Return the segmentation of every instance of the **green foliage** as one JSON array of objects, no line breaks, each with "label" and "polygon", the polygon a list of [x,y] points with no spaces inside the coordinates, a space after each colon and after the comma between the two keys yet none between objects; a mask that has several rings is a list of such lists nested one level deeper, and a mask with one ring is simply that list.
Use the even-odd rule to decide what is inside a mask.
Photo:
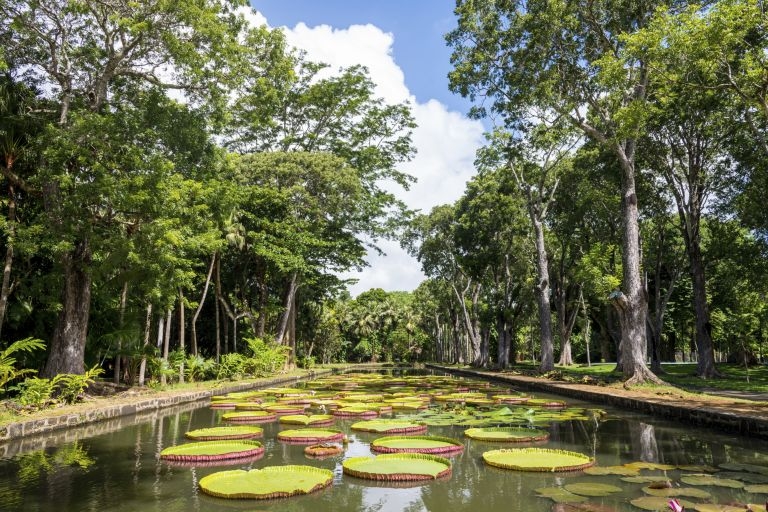
[{"label": "green foliage", "polygon": [[20,394],[16,397],[16,401],[23,406],[31,407],[37,409],[43,408],[53,403],[52,396],[56,387],[54,383],[51,379],[35,377],[31,377],[26,379],[16,387]]},{"label": "green foliage", "polygon": [[81,375],[75,374],[62,374],[58,375],[51,380],[56,390],[56,395],[57,399],[67,404],[73,404],[80,400],[86,388],[95,381],[95,378],[103,374],[103,369],[98,366],[95,366]]},{"label": "green foliage", "polygon": [[246,358],[243,354],[237,353],[229,353],[221,356],[220,361],[216,368],[216,378],[221,380],[225,379],[230,380],[237,380],[241,378],[245,375],[245,370]]},{"label": "green foliage", "polygon": [[189,382],[193,382],[200,381],[212,378],[214,375],[215,365],[215,361],[211,359],[207,359],[199,355],[192,355],[186,358],[184,366],[185,376]]},{"label": "green foliage", "polygon": [[42,340],[33,338],[27,338],[16,341],[0,352],[0,387],[5,387],[7,383],[29,373],[34,373],[35,370],[29,369],[20,369],[16,367],[17,363],[16,354],[27,352],[28,353],[45,348],[45,344]]},{"label": "green foliage", "polygon": [[251,356],[246,358],[243,369],[246,374],[258,377],[261,377],[273,375],[284,367],[287,361],[290,350],[288,346],[267,342],[259,338],[247,338],[244,340],[247,344]]}]

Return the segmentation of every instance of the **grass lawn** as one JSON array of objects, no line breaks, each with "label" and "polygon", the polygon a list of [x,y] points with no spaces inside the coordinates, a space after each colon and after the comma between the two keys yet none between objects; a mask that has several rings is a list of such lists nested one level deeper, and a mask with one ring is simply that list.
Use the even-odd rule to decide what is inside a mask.
[{"label": "grass lawn", "polygon": [[[724,376],[724,378],[704,380],[695,375],[696,363],[666,363],[661,365],[665,373],[659,376],[666,382],[674,386],[693,392],[705,390],[731,390],[755,393],[768,393],[768,366],[755,366],[747,369],[742,365],[738,365],[723,363],[717,364],[717,368]],[[556,371],[562,372],[563,376],[579,379],[589,376],[599,380],[611,381],[619,381],[621,376],[613,372],[616,363],[598,363],[591,366],[579,365],[568,367],[557,367]]]}]

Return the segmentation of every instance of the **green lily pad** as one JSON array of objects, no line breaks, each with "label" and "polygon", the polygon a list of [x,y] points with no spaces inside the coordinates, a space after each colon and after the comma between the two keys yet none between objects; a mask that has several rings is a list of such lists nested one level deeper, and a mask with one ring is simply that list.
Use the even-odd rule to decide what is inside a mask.
[{"label": "green lily pad", "polygon": [[704,499],[706,500],[712,497],[710,493],[702,489],[687,487],[675,487],[657,488],[645,487],[642,489],[645,494],[652,496],[672,498],[687,497],[691,498]]},{"label": "green lily pad", "polygon": [[533,406],[549,408],[563,408],[567,407],[567,403],[562,400],[550,399],[538,398],[540,399],[532,398],[525,402],[525,406]]},{"label": "green lily pad", "polygon": [[622,488],[612,485],[600,483],[586,482],[581,482],[565,485],[565,489],[570,492],[582,496],[594,497],[601,496],[607,496],[614,493],[622,491]]},{"label": "green lily pad", "polygon": [[563,488],[557,487],[551,487],[549,488],[539,488],[535,489],[539,497],[549,498],[557,503],[576,503],[588,501],[588,498],[570,492]]},{"label": "green lily pad", "polygon": [[664,476],[628,476],[620,478],[622,481],[632,483],[671,483],[668,477]]},{"label": "green lily pad", "polygon": [[577,471],[594,465],[595,460],[588,456],[577,452],[540,448],[520,448],[518,449],[506,449],[494,450],[483,453],[483,459],[489,465],[506,469],[537,472],[548,472]]},{"label": "green lily pad", "polygon": [[[668,498],[652,496],[644,496],[635,499],[630,502],[633,506],[644,510],[655,511],[669,511],[668,502]],[[694,503],[684,500],[677,500],[683,507],[691,509],[694,507]]]},{"label": "green lily pad", "polygon": [[689,485],[702,486],[715,486],[739,489],[744,487],[744,483],[731,479],[718,478],[717,476],[706,474],[688,474],[683,476],[679,479],[684,483]]},{"label": "green lily pad", "polygon": [[186,432],[185,436],[190,439],[200,441],[223,440],[250,439],[263,436],[263,429],[257,426],[243,425],[236,426],[231,426],[215,427],[198,429]]},{"label": "green lily pad", "polygon": [[287,465],[267,467],[262,469],[222,471],[203,477],[199,483],[200,489],[205,493],[216,497],[236,499],[272,499],[310,493],[331,485],[333,478],[332,471],[309,466]]},{"label": "green lily pad", "polygon": [[451,438],[434,436],[389,436],[376,439],[372,442],[370,447],[372,451],[383,453],[420,453],[443,454],[453,454],[463,451],[464,447],[462,443],[457,440]]},{"label": "green lily pad", "polygon": [[719,465],[719,468],[728,470],[737,471],[744,471],[766,475],[768,475],[768,467],[754,464],[746,463],[740,463],[730,462],[728,463],[723,463]]},{"label": "green lily pad", "polygon": [[409,453],[399,453],[395,454],[384,454],[373,457],[355,457],[344,460],[342,464],[344,474],[368,479],[388,481],[430,480],[443,477],[451,474],[451,464],[448,459],[433,455]]},{"label": "green lily pad", "polygon": [[238,412],[232,412],[223,414],[222,419],[229,422],[258,423],[269,422],[273,421],[278,417],[274,413],[266,411],[240,411]]},{"label": "green lily pad", "polygon": [[279,422],[283,424],[310,425],[328,425],[333,424],[335,418],[331,415],[305,415],[301,414],[299,415],[286,415],[279,418]]},{"label": "green lily pad", "polygon": [[624,466],[641,470],[645,469],[649,470],[653,470],[668,471],[676,469],[677,466],[673,465],[655,463],[649,462],[640,461],[624,464]]},{"label": "green lily pad", "polygon": [[228,441],[203,441],[183,444],[166,448],[160,452],[160,459],[177,462],[211,462],[242,458],[253,457],[264,453],[264,447],[260,442],[248,440],[232,440]]},{"label": "green lily pad", "polygon": [[743,506],[737,506],[717,504],[708,504],[695,504],[693,509],[699,512],[745,512],[746,510],[750,510],[754,512],[765,512],[766,508],[762,505],[757,505],[751,504],[749,509],[747,509]]},{"label": "green lily pad", "polygon": [[635,468],[631,468],[621,465],[615,465],[613,466],[595,466],[587,468],[583,471],[587,474],[595,476],[614,475],[621,475],[629,477],[635,476],[639,474],[639,470]]},{"label": "green lily pad", "polygon": [[379,411],[378,407],[368,406],[351,406],[341,407],[333,411],[333,416],[346,417],[368,417],[366,418],[376,417],[379,415]]},{"label": "green lily pad", "polygon": [[733,479],[736,480],[751,484],[768,484],[768,476],[755,473],[728,471],[718,472],[717,476],[721,478]]},{"label": "green lily pad", "polygon": [[377,419],[375,420],[366,420],[354,423],[349,427],[353,430],[369,432],[384,433],[425,433],[427,429],[426,424],[402,420]]},{"label": "green lily pad", "polygon": [[514,427],[486,427],[484,428],[472,428],[465,430],[464,435],[472,439],[485,441],[502,442],[520,442],[545,441],[550,437],[547,431],[536,429],[530,429]]},{"label": "green lily pad", "polygon": [[277,434],[277,439],[284,442],[299,444],[306,444],[341,441],[343,440],[344,434],[341,430],[333,429],[305,428],[301,429],[283,430]]},{"label": "green lily pad", "polygon": [[744,487],[744,490],[749,493],[756,494],[768,494],[768,485],[764,484],[757,484],[755,485],[748,485]]}]

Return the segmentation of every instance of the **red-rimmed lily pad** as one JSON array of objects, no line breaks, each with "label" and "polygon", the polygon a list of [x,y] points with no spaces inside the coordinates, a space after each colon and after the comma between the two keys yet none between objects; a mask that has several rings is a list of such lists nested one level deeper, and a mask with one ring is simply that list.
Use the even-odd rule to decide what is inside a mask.
[{"label": "red-rimmed lily pad", "polygon": [[362,478],[383,481],[402,481],[431,480],[447,476],[451,473],[451,464],[448,459],[434,455],[409,453],[399,453],[397,454],[384,454],[373,457],[357,457],[346,459],[342,464],[344,474]]},{"label": "red-rimmed lily pad", "polygon": [[348,406],[346,407],[341,407],[333,411],[333,415],[338,417],[367,418],[374,418],[379,416],[379,412],[378,408],[359,406]]},{"label": "red-rimmed lily pad", "polygon": [[342,441],[344,438],[344,434],[341,430],[333,429],[307,428],[299,429],[285,430],[278,433],[277,439],[284,442],[289,443],[299,444],[333,442]]},{"label": "red-rimmed lily pad", "polygon": [[418,453],[439,454],[443,455],[450,454],[455,454],[463,451],[464,447],[462,443],[458,440],[446,437],[432,436],[387,436],[375,440],[371,443],[370,447],[372,451],[380,453]]},{"label": "red-rimmed lily pad", "polygon": [[276,414],[266,411],[238,411],[236,412],[226,413],[222,415],[222,420],[229,422],[256,423],[270,422],[276,420],[277,416]]},{"label": "red-rimmed lily pad", "polygon": [[263,453],[264,449],[263,445],[257,441],[245,440],[231,440],[227,441],[205,441],[190,443],[169,447],[161,451],[160,455],[160,459],[178,462],[211,462],[241,458],[255,457]]},{"label": "red-rimmed lily pad", "polygon": [[304,448],[305,455],[315,458],[323,458],[337,455],[343,452],[344,450],[342,446],[334,443],[322,443],[310,445]]},{"label": "red-rimmed lily pad", "polygon": [[587,455],[581,453],[563,450],[540,448],[519,448],[515,449],[504,449],[488,451],[483,453],[483,459],[489,465],[505,469],[535,472],[561,472],[582,470],[595,464],[595,460]]},{"label": "red-rimmed lily pad", "polygon": [[404,433],[420,434],[427,432],[427,426],[422,423],[401,420],[376,419],[378,420],[366,420],[354,423],[349,427],[353,430],[369,432],[395,434]]},{"label": "red-rimmed lily pad", "polygon": [[222,471],[203,477],[199,484],[201,490],[205,493],[216,497],[236,499],[270,499],[287,497],[314,492],[330,485],[333,479],[333,473],[329,470],[308,466],[288,465],[266,467],[262,469]]},{"label": "red-rimmed lily pad", "polygon": [[484,427],[482,428],[472,428],[465,430],[464,435],[472,439],[485,441],[500,442],[522,442],[545,441],[549,439],[549,433],[543,430],[514,427]]},{"label": "red-rimmed lily pad", "polygon": [[302,425],[321,426],[325,426],[333,424],[335,420],[332,415],[324,415],[286,415],[279,418],[279,422],[282,424]]},{"label": "red-rimmed lily pad", "polygon": [[537,398],[532,398],[525,402],[525,406],[534,406],[555,409],[563,408],[567,407],[567,403],[564,400]]},{"label": "red-rimmed lily pad", "polygon": [[[669,498],[664,497],[644,496],[630,501],[633,506],[644,510],[655,511],[665,511],[669,509],[668,502]],[[682,499],[677,501],[685,508],[690,510],[694,508],[694,503]]]},{"label": "red-rimmed lily pad", "polygon": [[206,428],[198,429],[186,432],[185,436],[190,439],[200,441],[225,440],[248,439],[260,437],[263,435],[263,429],[257,426],[245,425],[237,425],[235,426],[227,426]]}]

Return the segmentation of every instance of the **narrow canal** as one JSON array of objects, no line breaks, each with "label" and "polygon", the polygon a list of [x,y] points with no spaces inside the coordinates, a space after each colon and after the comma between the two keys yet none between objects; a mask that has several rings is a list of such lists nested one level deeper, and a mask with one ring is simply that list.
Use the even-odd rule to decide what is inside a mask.
[{"label": "narrow canal", "polygon": [[[257,460],[223,467],[179,466],[159,460],[163,448],[189,442],[184,434],[191,430],[222,425],[224,411],[211,409],[208,403],[197,403],[161,411],[136,424],[131,417],[61,434],[48,439],[23,439],[0,447],[0,512],[123,511],[127,512],[254,511],[471,511],[478,512],[589,511],[602,512],[640,510],[645,496],[667,492],[648,490],[650,480],[664,479],[698,510],[737,510],[749,503],[764,504],[768,491],[768,442],[675,424],[640,414],[628,413],[590,403],[568,400],[568,414],[538,412],[528,405],[492,404],[469,405],[463,402],[439,400],[433,394],[429,409],[411,412],[396,410],[381,417],[402,417],[427,422],[430,435],[455,438],[464,444],[464,452],[450,458],[453,464],[451,477],[425,483],[385,483],[343,475],[342,460],[371,454],[370,443],[382,435],[351,430],[357,418],[337,418],[333,426],[347,433],[349,441],[343,454],[321,460],[306,458],[303,446],[278,442],[276,433],[289,427],[276,421],[262,424],[265,455]],[[550,433],[545,447],[580,452],[596,459],[599,470],[556,473],[506,470],[484,464],[482,453],[510,445],[468,439],[463,432],[472,425],[521,425],[521,421]],[[201,493],[198,484],[202,477],[224,469],[248,469],[287,464],[307,465],[329,469],[334,473],[333,485],[310,495],[268,501],[220,499]],[[488,395],[516,392],[507,388],[485,388],[466,379],[445,377],[457,390],[477,389]],[[389,375],[396,384],[376,387],[385,397],[399,390],[414,390],[414,381]],[[579,499],[562,500],[543,497],[541,489],[567,489],[582,489]],[[609,493],[571,484],[606,484],[620,489]],[[621,465],[642,462],[632,472],[615,468]],[[323,397],[326,389],[310,384],[312,394]],[[338,389],[329,393],[338,393],[339,376],[327,381]],[[593,474],[616,471],[624,474]],[[708,475],[698,480],[692,475]]]}]

